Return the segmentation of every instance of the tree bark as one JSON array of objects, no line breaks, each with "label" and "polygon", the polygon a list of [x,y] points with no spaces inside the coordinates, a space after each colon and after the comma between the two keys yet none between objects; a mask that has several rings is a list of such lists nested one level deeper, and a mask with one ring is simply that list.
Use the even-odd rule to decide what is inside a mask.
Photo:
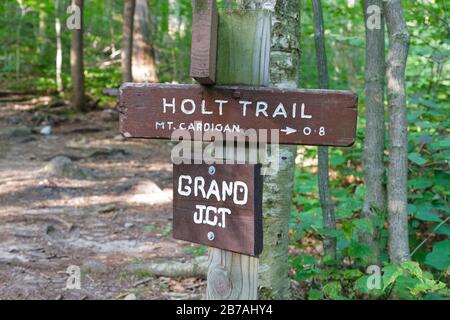
[{"label": "tree bark", "polygon": [[71,56],[71,65],[72,87],[72,104],[75,109],[80,110],[85,110],[85,102],[84,79],[84,68],[83,45],[83,10],[84,0],[72,0],[72,5],[80,8],[80,29],[74,28],[72,31]]},{"label": "tree bark", "polygon": [[122,82],[133,82],[132,69],[133,45],[134,14],[135,12],[136,0],[125,0],[124,8],[123,23],[123,38],[122,53],[121,57],[122,61]]},{"label": "tree bark", "polygon": [[44,59],[47,46],[48,46],[46,37],[47,23],[46,25],[47,14],[46,10],[42,9],[39,9],[39,16],[38,35],[36,44],[37,52],[37,53],[41,59]]},{"label": "tree bark", "polygon": [[389,255],[392,262],[399,263],[410,260],[408,232],[407,191],[407,143],[408,145],[407,134],[406,95],[405,82],[405,70],[409,47],[409,40],[410,38],[403,15],[403,8],[400,0],[390,0],[383,2],[389,36],[389,42],[390,46],[388,55],[387,72],[387,84],[389,119],[389,159],[390,157],[388,180],[388,210],[389,232]]},{"label": "tree bark", "polygon": [[132,67],[133,81],[138,82],[159,82],[156,69],[154,48],[153,47],[151,36],[149,20],[149,12],[147,0],[136,0],[136,6],[134,16],[133,48],[133,60]]},{"label": "tree bark", "polygon": [[61,9],[60,4],[60,0],[55,0],[55,22],[56,44],[56,57],[55,61],[56,73],[56,85],[57,91],[58,93],[62,93],[63,89],[62,74],[62,49],[61,32],[61,28],[60,13]]},{"label": "tree bark", "polygon": [[364,176],[367,192],[364,203],[362,214],[372,225],[373,233],[365,233],[361,235],[364,242],[370,249],[371,253],[368,259],[368,264],[380,264],[379,229],[382,224],[386,207],[386,194],[384,184],[385,169],[384,164],[385,133],[384,112],[384,95],[385,61],[384,20],[382,5],[382,0],[364,0],[363,4],[366,38],[365,87],[365,102],[366,124],[363,157]]},{"label": "tree bark", "polygon": [[21,67],[21,33],[23,21],[23,18],[26,12],[25,7],[22,0],[17,0],[20,8],[19,21],[18,25],[16,27],[16,52],[15,56],[16,68],[16,81],[20,81]]},{"label": "tree bark", "polygon": [[[260,257],[259,288],[259,299],[286,299],[290,297],[290,283],[289,276],[288,251],[289,239],[288,235],[291,210],[291,203],[296,151],[296,146],[280,146],[278,155],[279,169],[276,174],[265,176],[263,195],[263,218],[264,250]],[[281,88],[297,88],[299,77],[299,60],[300,46],[299,42],[300,12],[300,0],[273,0],[269,1],[259,0],[244,0],[239,4],[249,9],[256,9],[261,8],[270,10],[272,14],[272,34],[270,58],[270,83],[274,86]]]},{"label": "tree bark", "polygon": [[[334,205],[331,196],[329,184],[329,162],[328,147],[318,147],[318,180],[320,200],[322,210],[323,224],[325,230],[330,231],[336,231],[336,220],[334,210]],[[325,89],[329,89],[329,83],[326,53],[323,14],[320,0],[313,0],[314,26],[314,36],[315,40],[318,74],[320,88]],[[335,260],[336,258],[336,236],[325,235],[323,242],[325,255],[328,259]]]},{"label": "tree bark", "polygon": [[[115,53],[116,49],[114,37],[115,36],[114,23],[114,4],[112,1],[108,1],[106,5],[107,7],[108,14],[109,20],[108,18],[109,28],[109,32],[111,44],[111,55],[112,57]],[[126,2],[129,0],[125,0]]]}]

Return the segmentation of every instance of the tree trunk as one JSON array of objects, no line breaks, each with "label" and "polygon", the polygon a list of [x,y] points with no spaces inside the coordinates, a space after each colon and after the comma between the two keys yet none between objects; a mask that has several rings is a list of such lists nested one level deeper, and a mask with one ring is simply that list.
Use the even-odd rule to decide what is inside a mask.
[{"label": "tree trunk", "polygon": [[[280,146],[278,156],[279,170],[275,175],[265,176],[263,195],[263,206],[264,250],[260,257],[259,294],[259,299],[286,299],[290,297],[290,288],[288,257],[288,251],[289,239],[288,235],[291,210],[292,190],[297,147],[293,146]],[[299,40],[300,14],[300,0],[280,0],[276,1],[258,0],[242,0],[240,5],[250,9],[263,8],[272,11],[272,35],[270,59],[270,81],[272,85],[281,88],[297,88],[299,72],[299,55],[300,51]]]},{"label": "tree trunk", "polygon": [[[111,49],[111,57],[114,56],[114,55],[116,51],[115,41],[114,36],[115,38],[114,21],[114,4],[112,1],[108,1],[106,5],[108,7],[107,8],[109,19],[108,24],[109,22],[109,33],[111,44],[110,43]],[[126,2],[129,0],[125,0]]]},{"label": "tree trunk", "polygon": [[[328,231],[336,231],[336,220],[334,210],[334,205],[331,196],[329,184],[329,162],[328,147],[318,147],[318,177],[319,191],[322,213],[324,229]],[[322,8],[320,0],[313,0],[314,24],[314,32],[316,51],[318,74],[320,88],[325,89],[329,89],[329,82],[327,64],[324,29],[324,25]],[[328,259],[335,260],[336,258],[336,237],[334,236],[326,235],[323,242],[325,255]]]},{"label": "tree trunk", "polygon": [[384,117],[384,94],[385,60],[384,21],[382,6],[382,0],[364,0],[363,5],[366,36],[365,88],[365,99],[366,127],[364,145],[363,161],[365,184],[367,188],[367,194],[365,198],[362,214],[372,225],[373,233],[366,233],[362,234],[363,241],[371,249],[371,253],[368,259],[368,264],[380,264],[379,229],[382,225],[386,208],[386,197],[384,185],[385,170],[384,165],[385,130]]},{"label": "tree trunk", "polygon": [[121,55],[122,63],[122,82],[133,82],[132,71],[133,42],[134,15],[135,11],[136,0],[125,0],[124,8],[123,29],[123,34],[122,57]]},{"label": "tree trunk", "polygon": [[61,32],[60,9],[60,0],[55,0],[55,22],[56,44],[56,57],[55,61],[56,65],[56,84],[57,92],[60,93],[63,91],[63,87],[61,71],[62,67],[62,51]]},{"label": "tree trunk", "polygon": [[47,16],[47,12],[43,9],[39,9],[39,18],[38,31],[38,35],[36,45],[37,53],[41,59],[44,59],[47,46],[48,46],[46,36],[47,25],[46,22]]},{"label": "tree trunk", "polygon": [[409,47],[409,35],[403,15],[403,8],[400,0],[383,1],[389,35],[389,42],[390,46],[388,55],[387,72],[387,83],[389,118],[389,159],[390,157],[388,180],[388,209],[389,231],[389,255],[392,262],[399,263],[410,259],[408,232],[407,191],[407,172],[408,168],[407,155],[407,124],[405,78],[405,70]]},{"label": "tree trunk", "polygon": [[16,27],[16,52],[15,56],[16,68],[16,81],[20,81],[21,67],[21,31],[23,22],[23,18],[25,14],[25,8],[23,3],[22,0],[18,0],[18,2],[20,9],[19,22],[17,26]]},{"label": "tree trunk", "polygon": [[133,58],[132,68],[133,80],[136,82],[159,82],[156,70],[155,55],[150,31],[149,12],[147,0],[136,0],[136,6],[134,16],[133,47]]},{"label": "tree trunk", "polygon": [[72,101],[73,107],[79,110],[85,110],[85,101],[84,82],[83,47],[83,0],[72,0],[72,6],[77,6],[80,10],[80,29],[74,28],[72,31],[71,59],[72,87]]}]

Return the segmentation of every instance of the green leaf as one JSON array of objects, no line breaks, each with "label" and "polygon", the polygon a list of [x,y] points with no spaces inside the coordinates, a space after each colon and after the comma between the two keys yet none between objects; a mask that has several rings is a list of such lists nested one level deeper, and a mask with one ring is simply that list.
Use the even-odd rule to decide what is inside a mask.
[{"label": "green leaf", "polygon": [[450,138],[446,137],[448,138],[445,138],[437,142],[438,147],[443,149],[450,148]]},{"label": "green leaf", "polygon": [[339,281],[328,282],[323,288],[323,291],[328,298],[333,299],[340,299],[340,298],[342,287]]},{"label": "green leaf", "polygon": [[430,292],[431,293],[427,293],[424,297],[423,296],[424,300],[448,300],[448,298],[436,293]]},{"label": "green leaf", "polygon": [[450,236],[450,227],[444,224],[442,225],[438,228],[435,230],[431,230],[434,231],[434,233],[443,235]]},{"label": "green leaf", "polygon": [[423,277],[423,273],[421,268],[420,267],[419,263],[412,261],[406,261],[401,264],[402,268],[406,270],[409,274],[413,275],[420,279],[424,278]]},{"label": "green leaf", "polygon": [[348,249],[348,255],[352,257],[353,258],[365,258],[369,255],[371,251],[369,247],[368,246],[361,243],[356,242],[352,242],[349,248]]},{"label": "green leaf", "polygon": [[315,289],[311,289],[308,293],[308,300],[323,300],[323,293],[320,291]]},{"label": "green leaf", "polygon": [[345,163],[347,159],[344,156],[340,155],[334,155],[332,156],[331,157],[330,162],[333,167],[336,167]]},{"label": "green leaf", "polygon": [[397,278],[403,274],[403,270],[399,267],[395,265],[391,264],[392,265],[388,265],[383,268],[383,277],[382,275],[383,283],[383,291],[384,291],[392,284],[397,280]]},{"label": "green leaf", "polygon": [[427,161],[418,153],[410,153],[408,157],[409,160],[420,166],[424,165]]},{"label": "green leaf", "polygon": [[419,294],[431,291],[438,291],[445,288],[446,287],[445,283],[433,280],[425,279],[425,280],[421,282],[416,285],[411,289],[411,293],[414,295],[419,295]]},{"label": "green leaf", "polygon": [[349,240],[352,238],[353,230],[353,224],[349,221],[347,221],[343,223],[341,227],[342,230],[346,239]]},{"label": "green leaf", "polygon": [[317,268],[304,268],[306,269],[302,269],[296,272],[295,277],[296,280],[299,281],[303,281],[316,277],[318,277],[322,271],[321,269]]},{"label": "green leaf", "polygon": [[343,274],[343,275],[345,279],[354,279],[359,278],[364,275],[363,274],[360,270],[356,269],[352,269],[348,270],[345,270]]},{"label": "green leaf", "polygon": [[355,283],[355,289],[361,293],[366,294],[372,293],[370,292],[373,291],[369,289],[367,283],[369,276],[365,275],[358,279]]},{"label": "green leaf", "polygon": [[440,222],[442,221],[438,214],[435,213],[431,211],[425,210],[420,210],[415,214],[415,218],[423,221],[436,222]]},{"label": "green leaf", "polygon": [[450,265],[450,240],[443,240],[445,241],[438,242],[434,244],[432,252],[427,255],[424,263],[439,270],[444,271],[448,269]]},{"label": "green leaf", "polygon": [[356,229],[360,232],[371,234],[373,234],[374,230],[372,224],[369,220],[368,218],[363,218],[359,219],[355,219],[353,222],[354,225]]},{"label": "green leaf", "polygon": [[432,180],[425,177],[417,177],[419,178],[410,179],[408,183],[410,187],[414,189],[419,190],[425,189],[431,187],[433,184]]},{"label": "green leaf", "polygon": [[415,299],[417,298],[412,291],[412,287],[413,288],[421,283],[417,278],[406,275],[402,275],[398,276],[394,284],[393,291],[394,296],[398,299],[409,299],[407,300]]}]

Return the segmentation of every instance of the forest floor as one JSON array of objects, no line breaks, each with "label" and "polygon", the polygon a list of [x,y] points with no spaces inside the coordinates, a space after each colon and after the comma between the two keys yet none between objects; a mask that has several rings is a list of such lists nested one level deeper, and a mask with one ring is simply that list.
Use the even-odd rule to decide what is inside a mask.
[{"label": "forest floor", "polygon": [[[172,166],[170,160],[170,143],[162,141],[124,140],[118,133],[118,114],[111,109],[98,110],[85,114],[70,113],[70,108],[52,98],[7,94],[0,97],[0,299],[129,299],[178,299],[201,298],[205,290],[205,280],[194,276],[177,278],[156,276],[144,271],[130,271],[129,266],[157,259],[173,261],[188,261],[205,252],[187,243],[171,238],[172,200]],[[69,265],[81,268],[81,289],[66,289]],[[47,135],[40,132],[45,125],[51,126],[52,133]]]}]

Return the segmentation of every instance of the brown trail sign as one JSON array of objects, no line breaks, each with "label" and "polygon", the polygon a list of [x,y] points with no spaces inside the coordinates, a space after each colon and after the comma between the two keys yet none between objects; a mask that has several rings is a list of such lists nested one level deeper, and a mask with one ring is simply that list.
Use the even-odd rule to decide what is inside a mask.
[{"label": "brown trail sign", "polygon": [[120,131],[125,137],[144,138],[158,138],[169,139],[175,129],[186,129],[192,134],[196,132],[204,133],[213,131],[225,134],[243,132],[249,129],[280,129],[279,144],[291,144],[337,146],[351,146],[355,140],[357,112],[357,96],[349,91],[321,90],[286,90],[262,87],[205,87],[193,85],[140,84],[127,83],[120,88]]},{"label": "brown trail sign", "polygon": [[183,165],[174,165],[173,192],[173,234],[174,238],[206,245],[252,256],[260,255],[262,248],[262,178],[260,172],[261,165]]}]

